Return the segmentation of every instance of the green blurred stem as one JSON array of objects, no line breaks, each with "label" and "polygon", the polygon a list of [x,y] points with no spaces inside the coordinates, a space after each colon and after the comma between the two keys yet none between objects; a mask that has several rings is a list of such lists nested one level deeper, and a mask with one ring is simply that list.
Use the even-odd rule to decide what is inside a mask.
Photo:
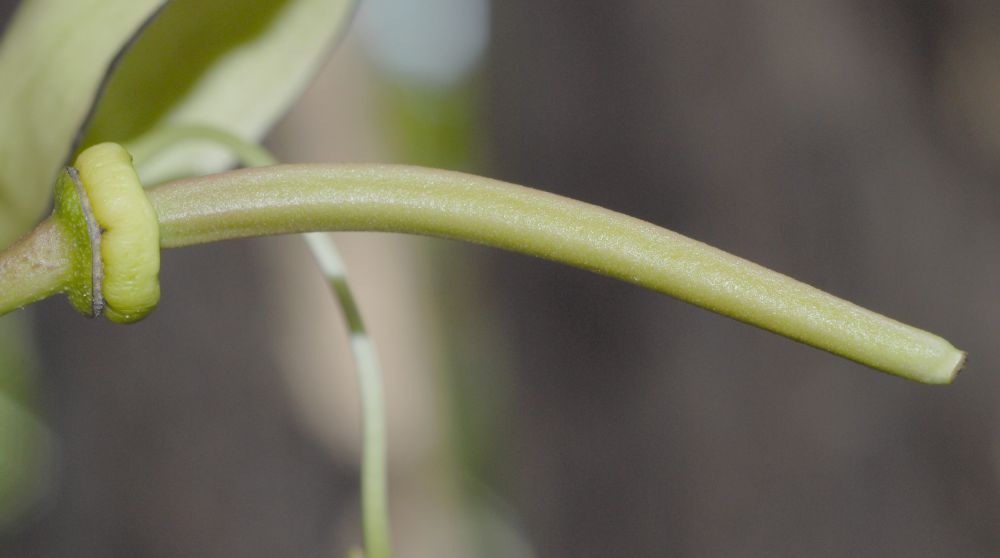
[{"label": "green blurred stem", "polygon": [[[302,235],[338,302],[349,331],[351,348],[359,384],[362,418],[361,507],[365,558],[389,558],[391,554],[391,539],[388,510],[387,435],[381,367],[375,347],[365,327],[348,279],[341,255],[333,240],[324,233],[309,232]],[[202,125],[180,125],[161,128],[129,148],[135,160],[143,162],[153,158],[175,144],[190,141],[206,141],[226,147],[246,167],[261,167],[275,165],[279,162],[267,149],[224,130]]]},{"label": "green blurred stem", "polygon": [[235,238],[323,230],[413,233],[475,242],[554,260],[644,286],[893,374],[927,383],[949,383],[962,365],[965,355],[941,338],[854,305],[785,276],[660,227],[605,209],[540,191],[462,173],[392,165],[287,165],[243,170],[177,181],[148,191],[161,224],[161,246],[171,248]]},{"label": "green blurred stem", "polygon": [[274,165],[278,162],[269,151],[260,145],[245,140],[229,132],[209,126],[192,124],[159,127],[154,133],[146,134],[141,141],[129,145],[128,149],[136,161],[141,164],[153,159],[175,144],[192,141],[204,141],[220,145],[226,148],[246,167],[253,167]]},{"label": "green blurred stem", "polygon": [[323,233],[307,233],[305,237],[310,247],[340,304],[350,332],[350,345],[354,356],[361,395],[363,432],[362,465],[361,479],[362,521],[365,558],[388,558],[391,554],[391,538],[389,528],[388,502],[387,438],[381,368],[375,347],[365,327],[348,282],[344,265],[331,239]]}]

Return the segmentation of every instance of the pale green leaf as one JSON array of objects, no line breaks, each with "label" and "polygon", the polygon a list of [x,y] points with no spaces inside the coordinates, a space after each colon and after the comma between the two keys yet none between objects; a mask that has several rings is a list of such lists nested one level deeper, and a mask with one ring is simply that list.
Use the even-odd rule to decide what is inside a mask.
[{"label": "pale green leaf", "polygon": [[[129,143],[140,141],[161,125],[191,123],[218,127],[252,140],[259,140],[308,82],[334,40],[346,26],[356,0],[62,0],[33,0],[24,2],[0,44],[0,124],[4,132],[0,138],[0,246],[4,246],[31,227],[45,209],[58,168],[69,159],[89,114],[92,118],[83,145],[105,140]],[[143,169],[147,181],[176,174],[212,172],[230,164],[227,157],[211,151],[180,146]],[[109,69],[137,33],[162,6],[163,10],[143,31],[108,78]],[[93,103],[104,88],[95,112]]]},{"label": "pale green leaf", "polygon": [[138,30],[162,4],[165,0],[31,0],[24,2],[7,29],[0,47],[0,196],[0,246],[5,246],[32,227],[45,210],[58,168],[68,159],[81,126],[88,116],[108,71],[117,56]]},{"label": "pale green leaf", "polygon": [[[216,127],[257,141],[303,89],[354,10],[354,0],[26,0],[9,26],[0,46],[0,223],[0,247],[6,246],[36,223],[47,204],[57,172],[78,148],[104,139],[126,143],[143,140],[163,125],[191,123]],[[20,366],[0,360],[0,523],[12,517],[33,499],[45,456],[11,451],[10,447],[45,449],[43,437],[32,416],[9,398],[9,387],[1,380],[20,371]],[[229,164],[225,158],[207,159],[189,151],[158,160],[160,173],[208,172]],[[0,347],[0,357],[18,354],[9,347]],[[186,160],[199,163],[190,168],[177,164]],[[0,326],[12,329],[15,324],[7,319]],[[14,337],[7,331],[0,340]]]},{"label": "pale green leaf", "polygon": [[[84,145],[110,140],[133,146],[166,125],[198,124],[219,128],[257,142],[304,88],[348,22],[356,0],[173,0],[134,44],[115,73],[99,104]],[[180,145],[150,161],[137,161],[144,182],[154,182],[179,175],[215,172],[233,163],[228,154],[200,146]]]}]

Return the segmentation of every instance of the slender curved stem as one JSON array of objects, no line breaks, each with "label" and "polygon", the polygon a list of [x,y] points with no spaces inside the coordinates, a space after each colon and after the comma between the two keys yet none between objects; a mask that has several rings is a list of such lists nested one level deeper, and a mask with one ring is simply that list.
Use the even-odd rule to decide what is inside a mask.
[{"label": "slender curved stem", "polygon": [[[362,412],[363,443],[361,465],[361,499],[363,538],[366,558],[389,558],[391,554],[391,539],[388,510],[387,434],[381,367],[374,344],[364,324],[349,282],[340,252],[333,241],[326,233],[307,232],[302,235],[337,301],[349,331],[351,349],[358,379]],[[230,150],[244,167],[259,167],[275,165],[279,162],[267,149],[224,130],[202,125],[178,125],[161,128],[130,149],[138,161],[147,161],[174,144],[192,140],[202,140],[218,144]]]},{"label": "slender curved stem", "polygon": [[161,246],[169,248],[234,238],[322,230],[348,230],[414,233],[470,241],[555,260],[641,285],[890,373],[927,383],[949,383],[964,361],[964,354],[942,338],[882,316],[772,271],[660,227],[595,206],[527,188],[460,173],[390,165],[287,165],[243,170],[177,181],[148,191],[161,226]]},{"label": "slender curved stem", "polygon": [[388,501],[387,436],[381,368],[374,344],[366,329],[348,281],[345,268],[338,251],[330,238],[323,233],[305,233],[305,238],[339,303],[348,326],[351,347],[355,362],[361,397],[363,434],[361,488],[363,541],[365,558],[387,558],[391,556],[391,536],[389,528]]},{"label": "slender curved stem", "polygon": [[128,150],[138,162],[143,163],[156,158],[160,154],[165,152],[167,148],[176,144],[191,141],[206,141],[220,145],[231,151],[243,166],[250,167],[267,166],[277,164],[276,160],[268,150],[261,146],[243,139],[227,131],[205,125],[185,124],[158,127],[155,132],[145,135],[142,140],[128,146]]}]

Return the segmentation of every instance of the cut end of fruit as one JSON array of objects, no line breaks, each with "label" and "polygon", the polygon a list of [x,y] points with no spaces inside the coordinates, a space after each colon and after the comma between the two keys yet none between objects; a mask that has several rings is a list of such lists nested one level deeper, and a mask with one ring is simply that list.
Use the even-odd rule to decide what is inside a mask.
[{"label": "cut end of fruit", "polygon": [[961,370],[964,369],[967,359],[967,354],[963,351],[958,351],[957,358],[953,362],[950,372],[947,378],[947,383],[951,383]]},{"label": "cut end of fruit", "polygon": [[926,373],[914,378],[919,381],[929,384],[936,384],[943,385],[952,383],[957,375],[965,366],[967,355],[964,351],[952,348],[952,350],[942,357],[939,365]]}]

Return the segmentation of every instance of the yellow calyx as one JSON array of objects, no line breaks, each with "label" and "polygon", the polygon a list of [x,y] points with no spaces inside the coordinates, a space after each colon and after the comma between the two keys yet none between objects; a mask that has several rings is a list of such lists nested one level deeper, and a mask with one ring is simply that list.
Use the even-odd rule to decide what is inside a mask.
[{"label": "yellow calyx", "polygon": [[134,322],[142,318],[155,308],[160,296],[158,277],[160,252],[157,216],[144,191],[132,164],[132,157],[122,146],[112,143],[103,143],[88,148],[79,155],[74,164],[88,196],[93,214],[101,229],[100,248],[103,276],[100,288],[105,304],[104,312],[110,320],[120,323]]}]

